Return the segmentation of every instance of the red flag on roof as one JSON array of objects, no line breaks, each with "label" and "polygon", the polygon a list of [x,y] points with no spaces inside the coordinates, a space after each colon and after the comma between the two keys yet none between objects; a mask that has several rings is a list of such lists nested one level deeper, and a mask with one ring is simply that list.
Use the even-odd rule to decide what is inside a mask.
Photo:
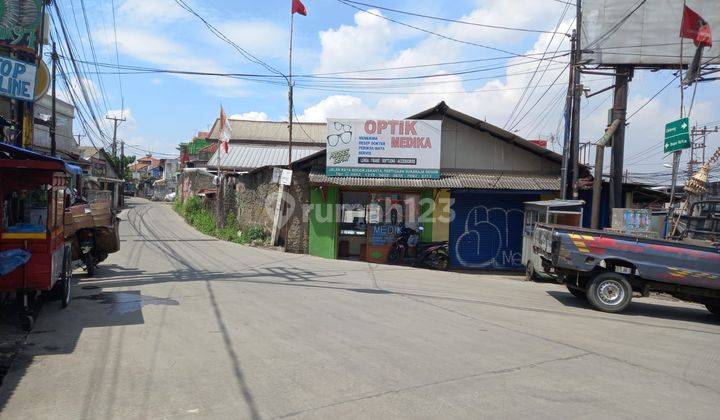
[{"label": "red flag on roof", "polygon": [[292,14],[297,13],[302,15],[305,16],[307,15],[307,12],[306,8],[303,3],[299,0],[292,0],[291,13]]},{"label": "red flag on roof", "polygon": [[685,38],[692,39],[697,47],[712,47],[712,38],[710,28],[708,22],[697,13],[691,9],[686,5],[684,8],[680,31],[680,37]]}]

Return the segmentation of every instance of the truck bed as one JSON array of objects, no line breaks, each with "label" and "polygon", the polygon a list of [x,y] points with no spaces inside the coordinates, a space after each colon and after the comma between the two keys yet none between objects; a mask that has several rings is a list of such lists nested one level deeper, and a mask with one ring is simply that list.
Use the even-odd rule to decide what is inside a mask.
[{"label": "truck bed", "polygon": [[637,276],[647,280],[711,289],[720,289],[720,248],[660,239],[644,238],[631,235],[590,229],[546,224],[537,225],[534,245],[545,259],[549,260],[556,269],[580,272],[590,272],[601,266],[611,264],[629,268]]}]

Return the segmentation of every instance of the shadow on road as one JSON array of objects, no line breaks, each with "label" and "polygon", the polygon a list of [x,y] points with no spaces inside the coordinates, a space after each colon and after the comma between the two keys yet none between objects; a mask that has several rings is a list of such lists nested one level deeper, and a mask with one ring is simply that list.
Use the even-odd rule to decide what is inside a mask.
[{"label": "shadow on road", "polygon": [[[693,308],[664,305],[657,301],[650,303],[633,300],[629,307],[619,316],[642,316],[672,320],[692,322],[717,325],[720,324],[720,318],[716,317],[703,308]],[[547,291],[548,294],[559,302],[568,307],[593,309],[586,300],[579,299],[575,297],[568,292],[556,291]]]}]

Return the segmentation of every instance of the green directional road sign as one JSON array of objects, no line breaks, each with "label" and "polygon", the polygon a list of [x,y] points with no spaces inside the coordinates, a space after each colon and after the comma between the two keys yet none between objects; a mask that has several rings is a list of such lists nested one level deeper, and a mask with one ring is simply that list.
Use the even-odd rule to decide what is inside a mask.
[{"label": "green directional road sign", "polygon": [[689,131],[689,118],[682,118],[680,119],[666,124],[665,128],[664,151],[666,153],[673,152],[678,150],[690,148],[691,147]]}]

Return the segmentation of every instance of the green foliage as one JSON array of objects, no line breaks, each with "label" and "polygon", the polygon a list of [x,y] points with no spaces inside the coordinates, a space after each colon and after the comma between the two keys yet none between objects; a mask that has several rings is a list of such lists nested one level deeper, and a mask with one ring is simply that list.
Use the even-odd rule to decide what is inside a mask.
[{"label": "green foliage", "polygon": [[[128,166],[134,162],[135,162],[136,158],[135,156],[125,156],[122,162],[122,167],[121,171],[124,179],[128,181],[132,181],[132,173],[129,169]],[[118,164],[120,163],[120,157],[109,156],[109,162],[113,168],[118,168]]]},{"label": "green foliage", "polygon": [[187,199],[183,204],[179,197],[174,200],[173,205],[174,210],[190,224],[202,233],[213,236],[223,240],[243,244],[264,244],[267,239],[263,228],[259,225],[252,226],[247,231],[239,232],[235,214],[231,213],[226,217],[225,227],[221,228],[216,225],[212,212],[204,206],[200,197],[192,196]]}]

